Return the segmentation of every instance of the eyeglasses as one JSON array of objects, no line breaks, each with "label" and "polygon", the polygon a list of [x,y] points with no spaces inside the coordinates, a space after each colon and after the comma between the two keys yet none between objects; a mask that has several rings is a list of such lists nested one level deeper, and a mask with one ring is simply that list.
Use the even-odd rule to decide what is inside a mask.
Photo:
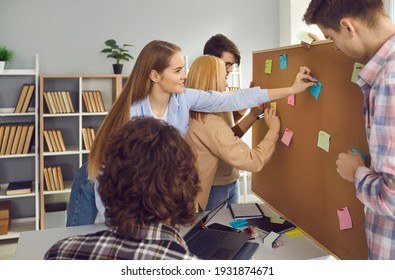
[{"label": "eyeglasses", "polygon": [[228,70],[233,69],[238,67],[238,64],[236,63],[226,62],[225,64],[226,70]]}]

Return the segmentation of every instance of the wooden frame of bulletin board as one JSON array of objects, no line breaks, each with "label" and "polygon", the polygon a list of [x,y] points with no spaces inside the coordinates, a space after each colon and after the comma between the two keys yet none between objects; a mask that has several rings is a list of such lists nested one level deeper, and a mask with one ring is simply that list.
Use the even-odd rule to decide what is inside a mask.
[{"label": "wooden frame of bulletin board", "polygon": [[[363,204],[356,198],[356,189],[353,183],[343,180],[336,171],[336,161],[339,153],[354,149],[368,155],[363,115],[363,96],[358,86],[351,81],[354,67],[354,62],[340,51],[335,50],[332,42],[324,41],[313,44],[310,50],[306,50],[300,45],[253,52],[253,84],[262,88],[278,88],[292,85],[300,66],[308,66],[312,71],[311,75],[317,78],[323,85],[317,100],[308,90],[295,96],[295,106],[289,105],[287,97],[275,102],[276,108],[281,121],[280,138],[276,146],[276,150],[272,158],[261,172],[252,174],[252,189],[255,193],[284,217],[288,219],[332,254],[341,259],[367,259],[367,245],[365,236]],[[352,228],[341,230],[337,211],[347,207],[352,221]],[[263,138],[267,129],[262,119],[253,126],[253,147]],[[330,135],[328,152],[317,146],[318,137],[320,130]],[[294,133],[288,146],[281,141],[286,128]],[[287,68],[280,70],[280,57],[285,53],[287,57]],[[267,60],[272,60],[271,74],[265,73],[265,64]]]}]

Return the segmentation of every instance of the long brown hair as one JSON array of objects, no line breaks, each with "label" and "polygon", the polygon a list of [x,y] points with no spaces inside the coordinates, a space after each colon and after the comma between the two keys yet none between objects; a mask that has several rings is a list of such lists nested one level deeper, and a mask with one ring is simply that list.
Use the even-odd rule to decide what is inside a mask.
[{"label": "long brown hair", "polygon": [[[202,55],[194,60],[190,68],[187,79],[185,85],[188,88],[198,89],[206,91],[213,90],[220,91],[220,83],[223,75],[225,75],[225,65],[223,61],[219,58],[211,55]],[[198,120],[204,123],[208,113],[190,111],[190,118]]]},{"label": "long brown hair", "polygon": [[199,177],[195,166],[196,160],[191,148],[182,137],[177,129],[163,121],[152,118],[143,118],[137,117],[127,123],[122,127],[110,138],[108,148],[104,154],[102,171],[98,177],[99,184],[98,191],[106,209],[105,214],[107,226],[115,228],[121,236],[130,236],[136,239],[144,239],[144,232],[139,229],[152,223],[167,223],[173,226],[182,225],[190,225],[195,219],[195,200],[200,188]]},{"label": "long brown hair", "polygon": [[147,44],[142,50],[137,58],[132,71],[120,95],[112,106],[108,114],[101,125],[97,134],[89,155],[88,171],[88,175],[91,180],[95,180],[101,165],[102,165],[103,152],[106,148],[106,145],[109,135],[113,135],[121,126],[130,121],[131,117],[130,112],[132,104],[147,97],[151,91],[153,84],[150,78],[150,71],[155,70],[161,74],[169,65],[171,59],[175,53],[181,51],[180,47],[166,41],[154,40]]}]

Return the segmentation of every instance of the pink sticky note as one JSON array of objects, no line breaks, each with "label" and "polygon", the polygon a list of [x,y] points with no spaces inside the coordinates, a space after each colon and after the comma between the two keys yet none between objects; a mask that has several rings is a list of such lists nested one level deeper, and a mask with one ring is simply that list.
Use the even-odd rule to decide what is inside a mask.
[{"label": "pink sticky note", "polygon": [[295,106],[295,95],[292,95],[288,96],[288,104],[292,106]]},{"label": "pink sticky note", "polygon": [[285,145],[289,146],[291,140],[293,136],[293,132],[290,129],[286,128],[281,140]]},{"label": "pink sticky note", "polygon": [[337,210],[337,213],[339,221],[340,226],[340,230],[343,230],[352,228],[352,221],[347,207],[345,207]]}]

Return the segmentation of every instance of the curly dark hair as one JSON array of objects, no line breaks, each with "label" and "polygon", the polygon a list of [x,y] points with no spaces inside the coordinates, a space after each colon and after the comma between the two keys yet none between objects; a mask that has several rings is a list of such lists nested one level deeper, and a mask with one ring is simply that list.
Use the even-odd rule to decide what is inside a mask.
[{"label": "curly dark hair", "polygon": [[98,191],[105,207],[106,225],[116,229],[121,236],[130,236],[136,239],[144,239],[144,234],[141,230],[141,226],[148,225],[152,223],[166,223],[175,227],[179,225],[189,225],[195,220],[195,200],[200,188],[199,178],[195,165],[196,159],[192,150],[182,137],[177,129],[162,121],[151,118],[135,118],[122,127],[109,141],[108,149],[105,153],[104,166],[101,170],[98,180],[99,184]]}]

